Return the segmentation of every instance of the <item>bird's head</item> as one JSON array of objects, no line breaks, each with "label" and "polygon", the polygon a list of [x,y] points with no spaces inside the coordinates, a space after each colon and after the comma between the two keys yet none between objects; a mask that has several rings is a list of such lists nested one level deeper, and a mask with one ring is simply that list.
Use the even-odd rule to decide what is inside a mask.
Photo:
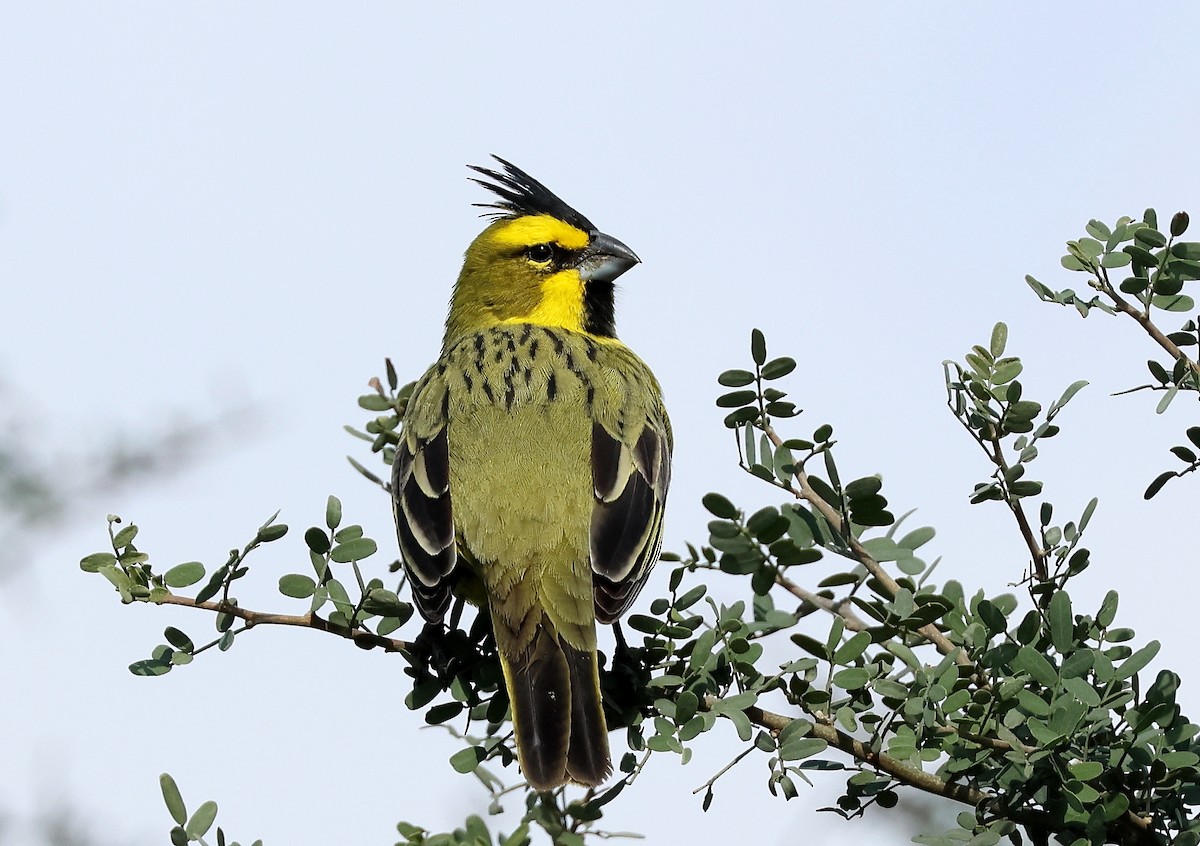
[{"label": "bird's head", "polygon": [[487,179],[474,179],[501,198],[496,202],[476,205],[495,210],[495,219],[468,248],[451,303],[444,344],[447,348],[464,333],[507,323],[534,323],[588,333],[598,338],[615,338],[614,313],[614,280],[640,260],[625,244],[601,232],[586,218],[521,169],[495,156],[503,171],[471,167]]}]

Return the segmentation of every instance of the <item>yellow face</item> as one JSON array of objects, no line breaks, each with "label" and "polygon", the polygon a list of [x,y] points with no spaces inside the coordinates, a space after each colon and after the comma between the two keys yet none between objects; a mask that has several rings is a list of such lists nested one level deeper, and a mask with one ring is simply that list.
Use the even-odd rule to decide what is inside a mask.
[{"label": "yellow face", "polygon": [[581,332],[585,330],[584,285],[578,266],[578,258],[590,241],[588,234],[562,221],[547,215],[535,215],[503,221],[492,233],[492,242],[511,251],[509,274],[512,280],[535,285],[540,293],[535,305],[526,312],[498,316],[498,323],[532,323],[563,328]]},{"label": "yellow face", "polygon": [[480,234],[468,249],[452,300],[445,341],[446,345],[464,333],[504,324],[532,323],[586,334],[601,340],[614,339],[613,314],[613,280],[639,260],[628,247],[601,232],[584,230],[546,213],[499,218]]}]

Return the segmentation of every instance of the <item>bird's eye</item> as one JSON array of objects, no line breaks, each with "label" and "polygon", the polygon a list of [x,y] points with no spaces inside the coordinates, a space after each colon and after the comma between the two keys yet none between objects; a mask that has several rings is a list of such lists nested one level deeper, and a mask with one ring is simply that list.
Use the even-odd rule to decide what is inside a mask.
[{"label": "bird's eye", "polygon": [[529,259],[535,262],[540,263],[550,262],[554,254],[553,248],[548,244],[537,244],[529,247],[526,252]]}]

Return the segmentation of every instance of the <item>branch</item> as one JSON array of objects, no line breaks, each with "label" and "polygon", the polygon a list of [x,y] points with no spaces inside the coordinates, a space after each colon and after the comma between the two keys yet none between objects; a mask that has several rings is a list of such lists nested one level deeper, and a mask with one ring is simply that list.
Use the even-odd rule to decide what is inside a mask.
[{"label": "branch", "polygon": [[273,625],[290,626],[314,629],[351,640],[357,645],[367,649],[379,647],[388,652],[408,652],[412,643],[379,635],[364,629],[353,629],[330,622],[311,613],[302,615],[291,615],[253,611],[229,603],[212,601],[198,602],[189,597],[168,594],[156,602],[160,604],[167,604],[195,608],[215,613],[229,614],[246,622],[246,630],[258,625]]},{"label": "branch", "polygon": [[[793,474],[800,488],[796,496],[804,500],[826,520],[846,541],[856,561],[864,566],[870,574],[883,584],[890,596],[894,597],[900,588],[898,584],[880,563],[874,559],[853,534],[844,528],[841,515],[813,489],[806,472],[797,465]],[[968,666],[974,665],[965,650],[955,645],[930,622],[916,631],[937,647],[943,655],[954,655],[958,664]],[[764,431],[776,448],[780,448],[784,441],[769,424],[764,424]]]},{"label": "branch", "polygon": [[[934,775],[910,766],[885,754],[871,750],[867,745],[827,723],[815,720],[811,733],[857,760],[868,764],[912,787],[974,806],[994,798],[990,795],[966,786],[946,782]],[[744,710],[746,715],[754,723],[776,734],[793,721],[789,717],[752,706]],[[706,708],[711,708],[718,698],[708,694],[704,701]]]},{"label": "branch", "polygon": [[[980,791],[965,785],[944,781],[935,775],[910,766],[887,755],[873,750],[862,742],[826,723],[815,721],[812,728],[812,734],[855,759],[874,767],[907,785],[931,794],[945,797],[975,807],[998,804],[1002,797]],[[1119,843],[1131,846],[1162,846],[1162,840],[1150,826],[1150,822],[1129,810],[1115,825]],[[997,813],[1020,825],[1057,833],[1049,816],[1043,812],[1032,808],[1009,809],[996,807]],[[743,711],[751,722],[776,734],[793,721],[789,717],[752,706]],[[718,698],[708,694],[704,699],[704,706],[710,710]]]},{"label": "branch", "polygon": [[1200,364],[1193,360],[1184,353],[1181,348],[1166,336],[1150,318],[1148,314],[1132,306],[1111,284],[1107,277],[1107,273],[1103,273],[1099,278],[1102,291],[1112,299],[1117,311],[1126,314],[1137,322],[1149,336],[1165,350],[1173,359],[1186,361],[1196,377],[1200,380]]},{"label": "branch", "polygon": [[776,574],[776,583],[805,603],[821,609],[831,614],[842,617],[845,624],[845,628],[856,632],[868,629],[868,624],[855,614],[847,601],[837,601],[811,592],[789,579],[780,572]]},{"label": "branch", "polygon": [[1005,501],[1016,519],[1023,538],[1031,555],[1034,576],[1039,583],[1048,581],[1046,562],[1048,555],[1035,537],[1019,497],[1015,496],[1009,488],[1007,473],[1009,468],[1004,458],[1000,441],[994,436],[991,440],[993,451],[990,458],[1001,473],[999,479],[1005,494]]}]

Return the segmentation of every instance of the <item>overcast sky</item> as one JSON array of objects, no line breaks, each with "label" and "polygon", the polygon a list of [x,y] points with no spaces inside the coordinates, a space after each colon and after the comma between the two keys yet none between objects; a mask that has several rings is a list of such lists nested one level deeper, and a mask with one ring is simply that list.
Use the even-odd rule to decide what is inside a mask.
[{"label": "overcast sky", "polygon": [[[412,379],[436,356],[447,299],[464,249],[482,225],[470,203],[488,200],[463,167],[497,153],[525,168],[644,259],[620,281],[619,332],[659,373],[678,434],[666,547],[705,541],[701,494],[721,488],[752,508],[774,497],[741,477],[714,398],[716,373],[746,363],[749,328],[765,330],[771,350],[802,362],[785,386],[805,412],[787,435],[834,423],[844,476],[881,472],[893,506],[938,529],[939,576],[996,594],[1023,571],[1021,540],[1001,506],[968,507],[967,494],[988,468],[944,407],[941,362],[986,339],[996,319],[1010,323],[1010,350],[1026,359],[1026,395],[1049,403],[1072,380],[1090,379],[1034,468],[1064,518],[1100,496],[1090,539],[1094,565],[1074,588],[1077,608],[1120,588],[1124,623],[1166,643],[1157,663],[1184,673],[1183,702],[1197,711],[1194,648],[1182,637],[1193,616],[1196,546],[1183,540],[1194,519],[1197,481],[1175,482],[1149,505],[1140,496],[1196,414],[1183,400],[1157,418],[1149,395],[1108,396],[1145,380],[1144,360],[1157,352],[1131,323],[1039,304],[1021,278],[1083,287],[1057,260],[1088,219],[1190,209],[1199,218],[1197,10],[1192,4],[933,5],[675,4],[466,4],[156,3],[7,3],[0,5],[0,377],[43,453],[59,457],[65,486],[116,430],[158,431],[255,407],[246,427],[213,440],[209,454],[171,478],[94,495],[69,528],[30,541],[28,565],[0,585],[0,659],[4,667],[0,812],[26,816],[47,805],[70,804],[101,843],[164,843],[169,820],[158,796],[157,773],[172,771],[192,805],[213,797],[229,835],[274,844],[394,842],[397,819],[445,828],[483,804],[485,793],[444,763],[458,744],[404,708],[403,661],[300,630],[260,630],[164,679],[133,678],[124,667],[147,654],[170,623],[201,637],[212,621],[187,609],[122,608],[100,578],[79,573],[78,558],[104,548],[106,512],[140,524],[139,544],[162,567],[197,558],[214,567],[277,508],[297,532],[254,557],[244,606],[295,609],[273,591],[279,574],[306,568],[302,528],[320,521],[329,492],[381,543],[378,570],[396,555],[388,501],[347,467],[345,453],[366,454],[340,427],[366,419],[354,402],[388,355]],[[714,742],[685,767],[659,755],[638,791],[609,806],[608,827],[643,832],[654,842],[826,842],[847,836],[846,822],[814,813],[842,784],[834,773],[790,803],[767,796],[765,758],[750,758],[720,783],[709,814],[690,793],[728,760],[736,746]],[[638,608],[664,589],[661,567]]]}]

